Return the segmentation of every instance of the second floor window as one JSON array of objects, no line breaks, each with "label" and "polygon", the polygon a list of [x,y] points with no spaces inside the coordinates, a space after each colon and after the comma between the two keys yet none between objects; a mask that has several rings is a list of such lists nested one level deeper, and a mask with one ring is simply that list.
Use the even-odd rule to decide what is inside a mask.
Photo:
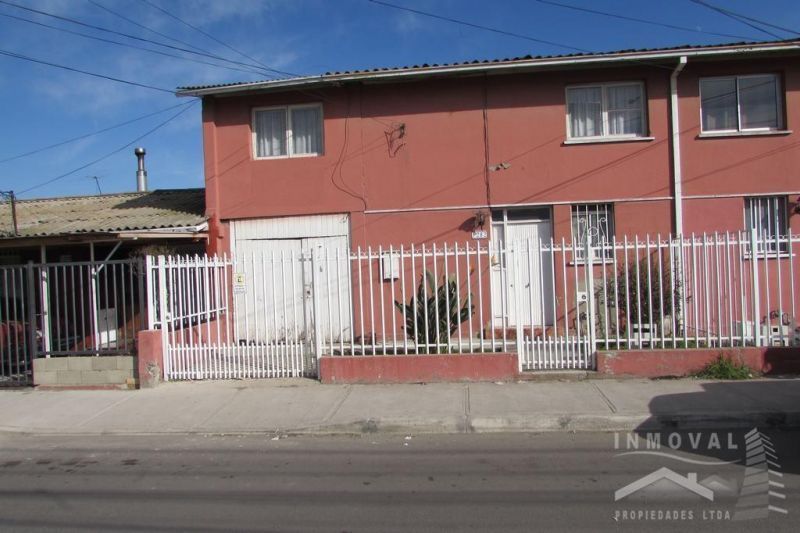
[{"label": "second floor window", "polygon": [[640,137],[645,135],[645,123],[644,90],[642,83],[636,82],[567,87],[568,138],[573,139],[610,138],[621,138]]},{"label": "second floor window", "polygon": [[775,74],[706,78],[700,81],[702,132],[738,132],[776,130],[782,128],[782,114],[779,79]]},{"label": "second floor window", "polygon": [[579,261],[585,261],[585,247],[588,240],[594,251],[595,259],[613,258],[614,252],[613,248],[609,245],[613,243],[614,227],[613,208],[611,204],[586,204],[572,206],[572,230],[575,243],[575,258]]},{"label": "second floor window", "polygon": [[254,152],[256,158],[265,158],[319,155],[323,153],[322,116],[322,108],[320,104],[282,107],[262,108],[253,110],[253,124]]}]

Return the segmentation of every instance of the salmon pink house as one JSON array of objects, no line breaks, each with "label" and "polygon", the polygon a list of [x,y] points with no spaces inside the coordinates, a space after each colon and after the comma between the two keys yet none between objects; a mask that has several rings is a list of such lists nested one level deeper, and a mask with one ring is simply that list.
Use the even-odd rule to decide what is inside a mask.
[{"label": "salmon pink house", "polygon": [[[231,254],[255,263],[265,256],[298,257],[317,248],[320,268],[295,272],[320,293],[291,320],[279,309],[285,298],[305,298],[302,282],[275,301],[272,266],[240,266],[243,297],[253,299],[248,311],[236,318],[241,336],[277,343],[295,328],[316,339],[317,355],[386,355],[423,352],[521,352],[537,354],[530,367],[570,366],[569,358],[583,352],[591,368],[595,350],[762,345],[795,335],[796,278],[792,234],[800,229],[800,142],[794,129],[800,125],[800,41],[793,40],[495,60],[328,73],[324,75],[179,89],[178,95],[202,97],[207,216],[209,220],[209,254]],[[437,320],[408,317],[431,310]],[[445,279],[458,275],[451,293]],[[348,256],[339,267],[334,251]],[[411,272],[416,253],[425,255]],[[423,335],[413,327],[438,331]]]}]

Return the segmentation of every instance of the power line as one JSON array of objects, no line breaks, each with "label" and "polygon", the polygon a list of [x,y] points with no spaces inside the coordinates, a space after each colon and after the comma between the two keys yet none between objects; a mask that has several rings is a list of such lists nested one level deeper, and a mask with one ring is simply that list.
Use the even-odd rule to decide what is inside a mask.
[{"label": "power line", "polygon": [[[264,70],[262,66],[229,59],[213,54],[207,54],[184,48],[121,32],[103,27],[91,24],[75,19],[24,6],[5,0],[0,0],[0,4],[7,5],[12,7],[81,26],[100,31],[117,35],[131,39],[152,44],[163,47],[172,49],[191,54],[202,56],[221,61],[242,66]],[[274,74],[265,73],[264,75],[274,76]]]},{"label": "power line", "polygon": [[800,36],[800,32],[792,29],[781,26],[759,19],[726,9],[713,6],[705,2],[693,2],[702,5],[711,9],[717,10],[736,17],[747,20],[792,34],[796,36]]},{"label": "power line", "polygon": [[194,101],[190,101],[175,105],[153,112],[110,126],[101,129],[96,131],[75,137],[13,156],[0,160],[0,164],[12,161],[33,155],[58,147],[87,138],[128,125],[171,110],[191,104]]},{"label": "power line", "polygon": [[689,32],[700,33],[723,37],[748,40],[751,38],[743,36],[732,34],[712,32],[690,27],[680,26],[662,22],[623,15],[562,3],[550,0],[535,0],[539,3],[592,14],[634,22],[657,26]]},{"label": "power line", "polygon": [[730,18],[777,39],[781,40],[783,37],[763,28],[759,27],[733,12],[717,7],[700,0],[689,0],[696,4],[700,5]]},{"label": "power line", "polygon": [[369,2],[391,8],[445,21],[470,27],[499,34],[557,47],[585,53],[591,53],[590,50],[580,48],[556,42],[533,37],[504,30],[481,25],[445,16],[393,4],[377,0],[366,0]]},{"label": "power line", "polygon": [[[207,32],[187,22],[159,6],[147,0],[139,0],[142,2],[160,11],[166,15],[222,45],[250,60],[255,62],[272,71],[290,76],[297,77],[302,76],[299,74],[275,69],[236,49]],[[328,102],[332,101],[321,94],[297,88],[294,88],[293,91],[322,100]],[[374,117],[367,117],[385,127],[390,126],[385,122]]]},{"label": "power line", "polygon": [[147,0],[139,0],[148,5],[190,28],[200,33],[210,39],[240,55],[260,65],[267,70],[277,73],[290,76],[298,76],[298,74],[282,71],[265,64],[245,53],[237,49],[199,28],[187,22],[176,15],[157,5]]},{"label": "power line", "polygon": [[86,75],[130,85],[149,89],[167,93],[174,94],[173,90],[163,88],[122,79],[86,71],[79,69],[34,58],[20,54],[0,49],[0,55],[4,55],[10,57],[61,69]]},{"label": "power line", "polygon": [[158,130],[194,106],[197,102],[197,100],[191,102],[182,109],[154,127],[131,141],[120,147],[90,162],[80,166],[70,171],[46,180],[24,190],[19,192],[19,194],[24,194],[28,192],[45,186],[62,179],[104,160],[109,158],[118,153],[126,149],[151,134]]},{"label": "power line", "polygon": [[250,69],[246,70],[240,68],[227,66],[168,53],[143,47],[128,43],[121,42],[92,35],[63,28],[5,13],[0,13],[1,16],[58,31],[98,41],[139,50],[151,53],[173,58],[235,71],[256,74],[260,76],[264,75],[263,71]]},{"label": "power line", "polygon": [[125,21],[129,23],[152,33],[160,36],[169,40],[208,54],[212,54],[212,52],[196,46],[192,44],[170,36],[140,23],[116,11],[93,0],[86,0],[91,4]]},{"label": "power line", "polygon": [[[433,18],[482,30],[536,42],[568,49],[580,52],[584,54],[595,54],[595,51],[580,48],[565,44],[541,39],[496,28],[481,25],[448,17],[393,4],[379,0],[366,0],[369,2],[391,8]],[[631,62],[651,67],[672,71],[673,68],[658,63],[645,60],[635,59],[630,59]]]}]

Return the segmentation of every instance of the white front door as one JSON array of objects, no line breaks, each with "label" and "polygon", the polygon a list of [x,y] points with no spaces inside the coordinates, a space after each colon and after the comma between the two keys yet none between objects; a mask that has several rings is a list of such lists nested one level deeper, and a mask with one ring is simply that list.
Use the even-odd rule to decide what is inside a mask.
[{"label": "white front door", "polygon": [[[503,211],[495,213],[493,224],[493,245],[499,250],[493,254],[492,279],[492,292],[495,327],[512,328],[518,325],[531,328],[553,325],[553,275],[551,250],[552,226],[548,208],[522,211]],[[512,246],[515,252],[508,252]]]}]

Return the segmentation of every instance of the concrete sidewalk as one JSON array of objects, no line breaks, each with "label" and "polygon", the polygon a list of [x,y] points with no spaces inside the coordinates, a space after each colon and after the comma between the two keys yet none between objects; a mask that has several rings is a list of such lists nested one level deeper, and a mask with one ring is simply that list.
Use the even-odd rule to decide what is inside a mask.
[{"label": "concrete sidewalk", "polygon": [[600,380],[500,383],[380,385],[323,385],[313,380],[225,381],[164,384],[154,389],[127,391],[0,391],[0,431],[39,434],[157,434],[180,433],[222,434],[358,434],[379,431],[414,433],[446,433],[514,431],[626,431],[638,429],[678,429],[728,427],[800,427],[800,379],[766,379],[732,382],[693,380]]}]

